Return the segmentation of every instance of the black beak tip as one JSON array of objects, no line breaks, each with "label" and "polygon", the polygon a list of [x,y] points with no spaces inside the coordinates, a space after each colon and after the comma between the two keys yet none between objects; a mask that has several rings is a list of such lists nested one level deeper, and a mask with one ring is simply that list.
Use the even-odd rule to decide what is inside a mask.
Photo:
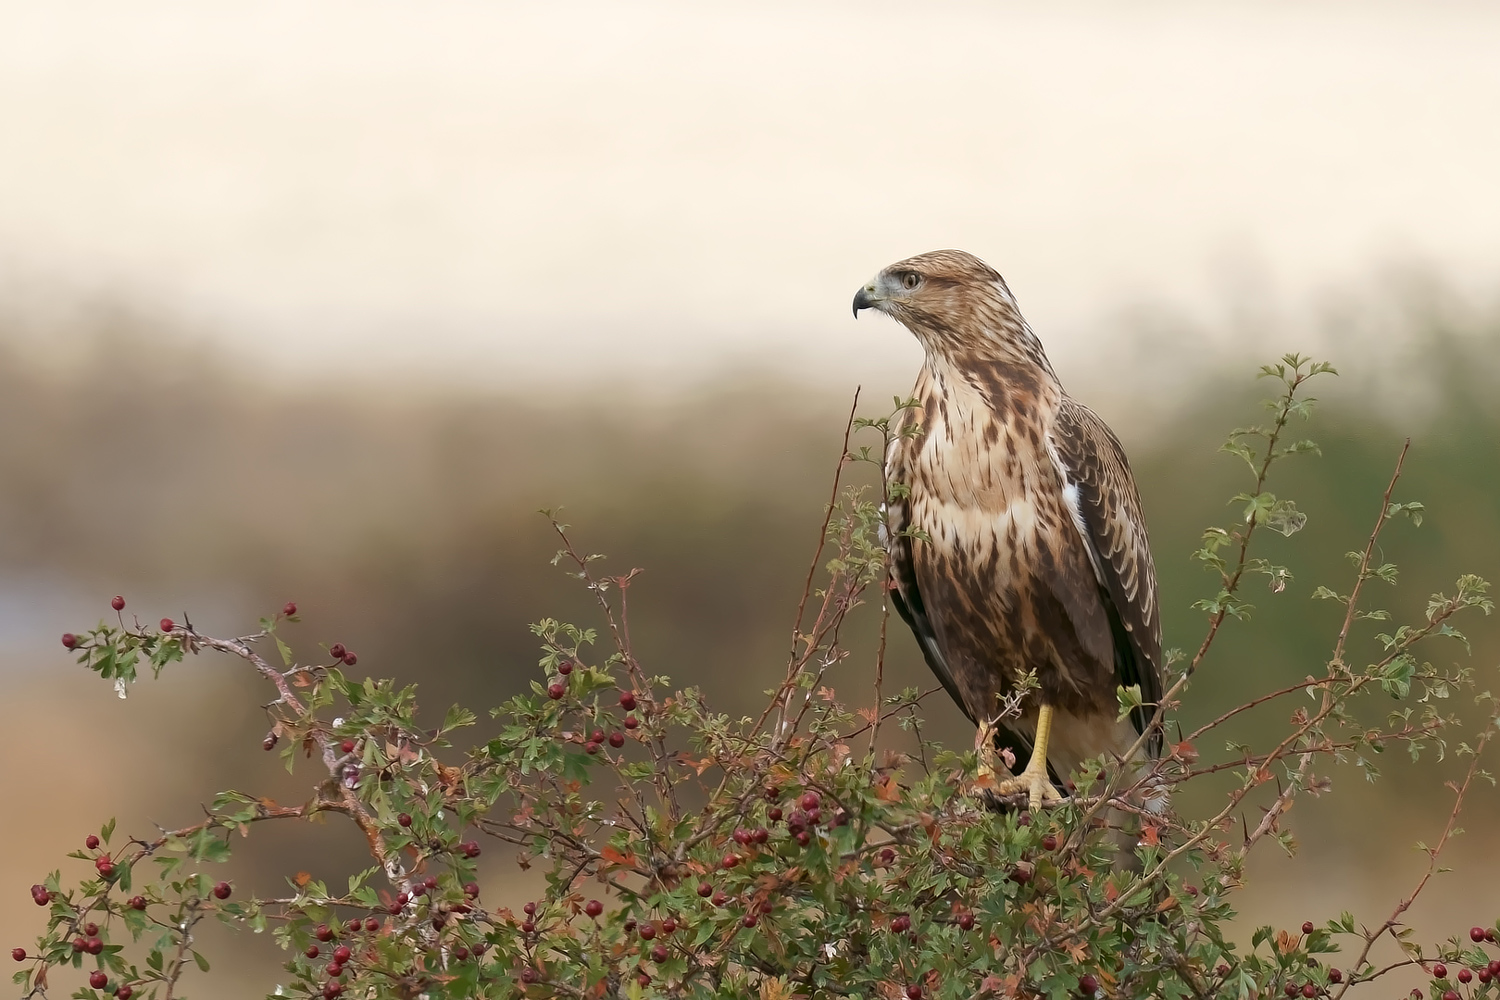
[{"label": "black beak tip", "polygon": [[870,308],[874,306],[875,302],[874,298],[870,295],[868,288],[861,288],[856,294],[853,300],[853,313],[856,319],[861,309]]}]

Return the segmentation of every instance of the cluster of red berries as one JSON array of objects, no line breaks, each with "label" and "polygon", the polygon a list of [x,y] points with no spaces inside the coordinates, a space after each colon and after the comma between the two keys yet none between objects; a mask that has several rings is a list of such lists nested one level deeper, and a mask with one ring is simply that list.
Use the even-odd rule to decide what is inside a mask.
[{"label": "cluster of red berries", "polygon": [[341,643],[335,643],[329,647],[329,654],[336,662],[340,661],[347,666],[354,666],[358,661],[358,656],[353,651],[349,650]]}]

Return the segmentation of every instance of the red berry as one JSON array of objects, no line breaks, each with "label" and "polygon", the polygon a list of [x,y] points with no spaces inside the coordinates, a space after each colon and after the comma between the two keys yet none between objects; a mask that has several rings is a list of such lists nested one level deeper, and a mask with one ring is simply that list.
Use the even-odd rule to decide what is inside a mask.
[{"label": "red berry", "polygon": [[86,837],[85,844],[87,849],[92,850],[97,849],[100,844],[99,838],[95,835],[92,834]]},{"label": "red berry", "polygon": [[1477,971],[1477,977],[1481,984],[1487,984],[1493,978],[1487,968],[1482,968]]},{"label": "red berry", "polygon": [[400,813],[397,818],[398,824],[402,827],[406,828],[412,825],[413,820],[410,814],[406,813]]},{"label": "red berry", "polygon": [[304,953],[308,959],[316,959],[320,954],[320,948],[315,944],[307,946]]},{"label": "red berry", "polygon": [[265,737],[262,744],[263,750],[270,751],[274,749],[280,739],[277,734],[273,733]]},{"label": "red berry", "polygon": [[590,755],[596,755],[600,748],[598,743],[590,741],[585,746],[585,752]]},{"label": "red berry", "polygon": [[1487,966],[1487,970],[1492,977],[1500,977],[1500,959],[1490,960]]},{"label": "red berry", "polygon": [[481,848],[477,841],[469,841],[460,845],[460,849],[465,857],[471,859],[480,856],[481,852]]},{"label": "red berry", "polygon": [[923,996],[923,990],[921,986],[917,984],[911,984],[906,987],[905,994],[908,1000],[920,1000]]},{"label": "red berry", "polygon": [[1435,963],[1432,968],[1432,974],[1435,979],[1447,979],[1447,969],[1445,964],[1441,963]]},{"label": "red berry", "polygon": [[335,934],[328,924],[319,924],[315,930],[315,936],[319,941],[326,942],[332,939]]},{"label": "red berry", "polygon": [[115,992],[116,1000],[130,1000],[133,994],[133,990],[131,986],[127,985],[121,985]]},{"label": "red berry", "polygon": [[738,865],[740,858],[736,855],[732,853],[725,855],[721,862],[721,867],[725,869],[731,869]]},{"label": "red berry", "polygon": [[1030,881],[1032,873],[1029,867],[1019,865],[1012,869],[1010,876],[1013,881],[1023,885]]},{"label": "red berry", "polygon": [[297,615],[297,606],[295,602],[287,602],[282,609],[282,615],[289,617]]},{"label": "red berry", "polygon": [[796,833],[795,838],[799,846],[806,847],[811,843],[811,836],[807,831],[803,830]]},{"label": "red berry", "polygon": [[648,973],[643,970],[637,972],[636,977],[637,984],[643,988],[650,984],[651,979]]},{"label": "red berry", "polygon": [[783,816],[783,812],[781,808],[773,805],[768,811],[768,819],[772,822],[777,822],[781,820]]},{"label": "red berry", "polygon": [[1472,941],[1476,943],[1483,942],[1485,935],[1485,930],[1481,927],[1476,926],[1471,928],[1469,935]]},{"label": "red berry", "polygon": [[1091,996],[1097,992],[1099,988],[1098,980],[1091,974],[1086,974],[1079,978],[1079,990],[1086,995]]},{"label": "red berry", "polygon": [[357,743],[352,739],[344,739],[340,745],[342,752],[346,754],[354,752]]},{"label": "red berry", "polygon": [[65,648],[70,650],[75,648],[79,641],[77,636],[71,633],[64,633],[60,639]]},{"label": "red berry", "polygon": [[746,914],[741,921],[743,927],[748,928],[752,928],[756,926],[758,922],[758,918],[753,914]]},{"label": "red berry", "polygon": [[908,914],[900,914],[891,921],[891,931],[898,933],[903,933],[910,929],[911,923]]},{"label": "red berry", "polygon": [[632,715],[627,715],[625,718],[625,729],[633,729],[641,724],[641,721]]},{"label": "red berry", "polygon": [[1336,968],[1330,968],[1328,972],[1328,977],[1331,983],[1337,984],[1342,982],[1343,976],[1341,971]]},{"label": "red berry", "polygon": [[651,949],[651,956],[653,960],[658,963],[665,962],[669,955],[668,949],[662,944],[658,944]]},{"label": "red berry", "polygon": [[531,934],[535,932],[536,928],[534,922],[527,920],[522,923],[521,928],[524,934]]},{"label": "red berry", "polygon": [[352,950],[347,946],[341,945],[336,947],[333,953],[333,960],[340,964],[347,964],[352,955]]},{"label": "red berry", "polygon": [[175,624],[171,618],[164,618],[159,621],[160,630],[163,632],[170,632],[174,630]]},{"label": "red berry", "polygon": [[1057,839],[1055,835],[1049,833],[1043,837],[1041,843],[1044,850],[1049,851],[1055,850],[1057,846]]},{"label": "red berry", "polygon": [[81,937],[75,937],[71,943],[72,950],[76,953],[85,951],[87,947],[87,941]]},{"label": "red berry", "polygon": [[781,793],[779,788],[773,785],[765,787],[763,794],[766,801],[774,803],[778,801]]},{"label": "red berry", "polygon": [[960,927],[964,930],[970,930],[974,925],[975,920],[974,915],[970,912],[964,912],[959,915],[957,919]]},{"label": "red berry", "polygon": [[532,916],[536,913],[537,905],[535,902],[528,901],[523,907],[523,911],[527,916]]},{"label": "red berry", "polygon": [[347,651],[345,646],[341,643],[334,643],[329,649],[329,653],[332,659],[337,660],[342,660]]},{"label": "red berry", "polygon": [[214,886],[213,891],[214,896],[220,900],[227,899],[231,894],[232,888],[229,882],[225,881],[221,881]]},{"label": "red berry", "polygon": [[661,928],[664,933],[669,935],[675,932],[677,925],[675,919],[671,917],[666,917],[661,922]]},{"label": "red berry", "polygon": [[565,686],[561,682],[557,682],[550,685],[547,689],[548,697],[553,700],[560,700],[566,692]]},{"label": "red berry", "polygon": [[12,950],[12,957],[17,962],[22,962],[26,960],[27,954],[24,948],[17,947]]},{"label": "red berry", "polygon": [[563,676],[567,676],[570,675],[573,669],[573,664],[568,661],[562,661],[558,666],[558,673]]},{"label": "red berry", "polygon": [[707,898],[713,894],[713,888],[708,882],[702,882],[698,887],[697,892],[700,897]]},{"label": "red berry", "polygon": [[1460,1000],[1459,994],[1453,990],[1446,990],[1442,995],[1442,1000]]},{"label": "red berry", "polygon": [[1462,984],[1467,984],[1472,980],[1473,975],[1469,969],[1465,968],[1461,968],[1457,974],[1458,981]]},{"label": "red berry", "polygon": [[535,969],[528,967],[521,971],[520,977],[523,983],[530,984],[537,982],[538,978],[538,974]]},{"label": "red berry", "polygon": [[469,949],[463,945],[458,945],[453,951],[454,958],[460,961],[466,960],[469,956]]},{"label": "red berry", "polygon": [[601,901],[594,899],[588,901],[584,908],[586,914],[592,918],[596,918],[603,912],[603,905]]},{"label": "red berry", "polygon": [[805,810],[810,810],[819,807],[821,800],[820,794],[815,791],[810,790],[803,794],[800,800],[801,807]]},{"label": "red berry", "polygon": [[609,734],[608,741],[611,746],[617,749],[623,747],[625,740],[624,735],[620,732],[616,731]]},{"label": "red berry", "polygon": [[102,940],[96,937],[87,938],[85,950],[92,955],[99,955],[103,949],[103,944]]},{"label": "red berry", "polygon": [[721,891],[714,894],[711,900],[712,904],[717,907],[723,907],[728,901],[729,897]]},{"label": "red berry", "polygon": [[821,819],[821,810],[817,807],[812,807],[806,811],[805,820],[808,826],[815,826]]},{"label": "red berry", "polygon": [[85,936],[91,937],[97,935],[99,931],[97,923],[89,922],[83,926],[82,930]]},{"label": "red berry", "polygon": [[467,882],[463,887],[463,891],[466,896],[471,899],[477,899],[480,894],[480,888],[478,884],[474,882]]},{"label": "red berry", "polygon": [[347,666],[352,666],[356,665],[358,661],[358,657],[356,653],[352,651],[347,651],[342,658],[342,662]]},{"label": "red berry", "polygon": [[1300,987],[1293,982],[1288,981],[1284,986],[1284,992],[1287,997],[1296,997],[1300,992]]},{"label": "red berry", "polygon": [[343,984],[333,981],[328,981],[324,986],[322,990],[322,994],[325,1000],[334,1000],[342,994],[344,990]]},{"label": "red berry", "polygon": [[107,985],[108,979],[107,974],[101,970],[96,970],[90,974],[89,979],[90,986],[95,989],[103,989]]},{"label": "red berry", "polygon": [[896,854],[894,850],[890,848],[884,848],[880,853],[879,858],[881,866],[889,866],[893,864],[896,858]]},{"label": "red berry", "polygon": [[1189,897],[1198,897],[1200,890],[1196,885],[1188,884],[1184,884],[1183,889]]},{"label": "red berry", "polygon": [[1302,926],[1302,934],[1307,935],[1312,934],[1316,926],[1310,921],[1305,921]]},{"label": "red berry", "polygon": [[1317,986],[1313,982],[1309,982],[1303,985],[1301,992],[1303,997],[1307,1000],[1311,1000],[1316,997],[1319,991]]},{"label": "red berry", "polygon": [[627,691],[621,693],[619,700],[620,706],[627,711],[633,711],[637,706],[637,702],[635,696],[632,692]]},{"label": "red berry", "polygon": [[95,863],[96,869],[102,878],[108,879],[113,876],[115,866],[108,856],[106,855],[97,859]]},{"label": "red berry", "polygon": [[646,923],[639,926],[639,936],[644,940],[648,941],[654,939],[656,935],[656,928],[654,924],[650,923]]},{"label": "red berry", "polygon": [[765,844],[769,838],[769,832],[765,827],[761,827],[751,832],[751,840],[757,844]]}]

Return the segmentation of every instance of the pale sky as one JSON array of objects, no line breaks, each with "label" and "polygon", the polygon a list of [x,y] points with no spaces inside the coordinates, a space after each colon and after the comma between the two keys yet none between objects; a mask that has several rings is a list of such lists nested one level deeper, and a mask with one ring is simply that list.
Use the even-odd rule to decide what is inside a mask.
[{"label": "pale sky", "polygon": [[1500,5],[1452,2],[812,3],[410,3],[340,0],[0,2],[0,276],[12,287],[108,289],[177,311],[248,358],[295,357],[363,369],[408,369],[507,386],[560,370],[648,383],[665,369],[701,373],[752,365],[838,383],[859,372],[915,367],[917,346],[894,325],[849,315],[854,289],[885,263],[939,246],[964,246],[1001,268],[1055,359],[1083,358],[1126,308],[1152,302],[1211,315],[1233,296],[1300,305],[1394,265],[1420,264],[1481,292],[1500,283]]}]

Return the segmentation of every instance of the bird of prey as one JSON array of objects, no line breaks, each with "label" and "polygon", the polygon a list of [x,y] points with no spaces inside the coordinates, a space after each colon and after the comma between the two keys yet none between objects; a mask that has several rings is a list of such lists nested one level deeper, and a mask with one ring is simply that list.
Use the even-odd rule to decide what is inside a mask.
[{"label": "bird of prey", "polygon": [[[1108,754],[1123,759],[1150,721],[1161,695],[1161,639],[1156,578],[1137,489],[1119,441],[1099,417],[1067,395],[1001,275],[967,251],[939,250],[891,264],[856,293],[853,313],[873,307],[905,325],[925,349],[925,362],[885,459],[887,502],[885,532],[891,593],[897,610],[914,632],[929,666],[977,728],[981,773],[996,779],[993,792],[1001,797],[1025,793],[1033,809],[1061,797],[1054,784],[1090,758]],[[1143,704],[1120,722],[1116,687],[1138,685]],[[1009,748],[1026,767],[1017,775],[995,769],[997,748]],[[1007,714],[1000,710],[1029,673],[1037,682]],[[1152,758],[1161,751],[1159,730],[1142,744]]]}]

